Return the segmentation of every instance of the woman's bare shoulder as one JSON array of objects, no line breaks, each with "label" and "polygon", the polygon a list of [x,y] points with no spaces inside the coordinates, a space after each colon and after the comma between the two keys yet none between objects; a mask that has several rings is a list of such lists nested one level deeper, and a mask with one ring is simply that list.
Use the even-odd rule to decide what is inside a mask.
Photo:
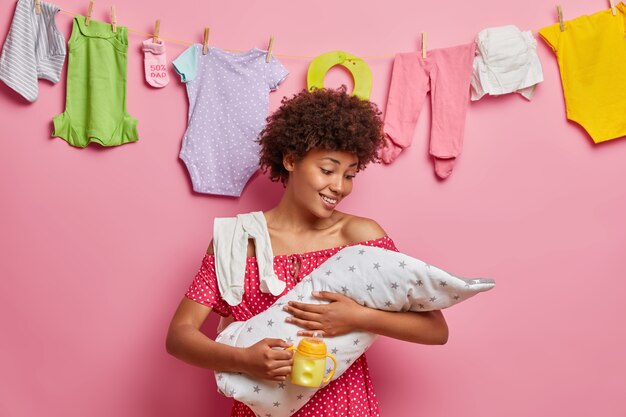
[{"label": "woman's bare shoulder", "polygon": [[364,217],[346,214],[344,227],[342,228],[342,232],[346,240],[351,243],[355,243],[382,238],[387,235],[384,230],[375,220]]}]

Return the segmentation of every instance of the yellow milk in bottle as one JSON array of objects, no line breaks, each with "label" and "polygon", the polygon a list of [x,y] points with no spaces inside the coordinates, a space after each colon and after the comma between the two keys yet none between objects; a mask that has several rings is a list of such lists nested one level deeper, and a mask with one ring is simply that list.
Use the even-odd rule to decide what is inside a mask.
[{"label": "yellow milk in bottle", "polygon": [[[295,349],[294,347],[287,348],[295,351],[291,375],[291,382],[297,385],[308,387],[319,387],[324,383],[328,382],[334,373],[336,366],[336,361],[334,357],[326,352],[326,344],[321,338],[317,337],[303,338]],[[327,357],[331,358],[334,363],[333,368],[325,380],[324,377]]]}]

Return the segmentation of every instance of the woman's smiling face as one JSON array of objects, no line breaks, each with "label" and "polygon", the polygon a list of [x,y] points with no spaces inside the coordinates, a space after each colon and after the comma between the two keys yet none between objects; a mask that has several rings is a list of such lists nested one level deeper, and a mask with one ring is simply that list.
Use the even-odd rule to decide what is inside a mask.
[{"label": "woman's smiling face", "polygon": [[290,157],[285,158],[285,166],[289,172],[288,186],[292,187],[297,201],[304,207],[308,208],[316,217],[325,218],[330,216],[342,199],[349,195],[352,190],[353,180],[357,172],[358,160],[357,156],[351,153],[340,151],[330,151],[322,149],[311,149],[301,161],[290,161]]}]

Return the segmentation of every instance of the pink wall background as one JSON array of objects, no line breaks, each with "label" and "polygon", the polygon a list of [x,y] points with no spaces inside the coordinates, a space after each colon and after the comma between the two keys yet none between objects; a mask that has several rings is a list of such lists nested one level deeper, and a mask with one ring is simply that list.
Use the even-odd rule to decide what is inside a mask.
[{"label": "pink wall background", "polygon": [[[496,289],[446,311],[451,333],[448,345],[430,347],[381,338],[369,352],[369,361],[384,416],[474,417],[587,416],[618,417],[625,416],[625,285],[626,138],[595,146],[583,130],[566,119],[556,59],[541,41],[538,48],[546,77],[531,103],[518,96],[485,99],[469,106],[464,150],[450,179],[438,182],[427,154],[430,108],[422,112],[413,144],[391,166],[372,166],[359,175],[352,196],[343,203],[342,210],[377,219],[404,252],[465,276],[496,277]],[[282,189],[259,174],[252,178],[240,199],[193,194],[186,170],[177,157],[186,122],[187,102],[184,86],[175,78],[162,91],[149,87],[143,79],[142,35],[129,35],[128,111],[139,120],[140,142],[115,148],[72,148],[60,139],[50,139],[52,117],[65,109],[65,75],[59,85],[40,82],[40,100],[30,105],[2,84],[0,88],[0,118],[2,145],[0,156],[0,330],[0,417],[227,416],[230,401],[217,395],[212,373],[177,361],[165,353],[164,339],[169,319],[195,273],[212,234],[212,217],[269,208],[278,201]],[[201,42],[203,26],[211,26],[211,44],[230,49],[265,48],[270,35],[276,36],[275,53],[314,56],[336,48],[361,56],[389,56],[367,60],[374,74],[373,99],[384,109],[394,52],[418,50],[420,32],[427,32],[430,49],[470,42],[482,28],[510,24],[535,31],[555,21],[555,6],[539,0],[508,2],[488,0],[442,2],[398,0],[374,2],[321,0],[311,4],[282,0],[259,2],[178,2],[138,0],[117,3],[118,23],[146,33],[160,17],[162,37]],[[272,106],[305,86],[307,59],[279,57],[291,74],[272,99]],[[565,19],[600,11],[607,2],[563,0]],[[15,2],[8,0],[0,13],[0,36],[7,36]],[[57,0],[62,9],[85,14],[88,0]],[[352,83],[346,74],[333,68],[326,84]],[[71,16],[61,13],[56,19],[67,40],[71,29]],[[109,2],[96,2],[94,18],[107,21]],[[185,45],[167,43],[169,62],[184,50]],[[206,330],[212,335],[217,320],[212,319]]]}]

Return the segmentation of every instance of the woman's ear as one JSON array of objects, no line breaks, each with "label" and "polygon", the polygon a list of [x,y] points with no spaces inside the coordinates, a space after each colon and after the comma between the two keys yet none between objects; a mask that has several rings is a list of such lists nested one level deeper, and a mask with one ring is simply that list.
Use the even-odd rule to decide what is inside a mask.
[{"label": "woman's ear", "polygon": [[294,170],[295,162],[295,157],[291,154],[287,154],[283,156],[283,165],[285,169],[289,172],[291,172]]}]

